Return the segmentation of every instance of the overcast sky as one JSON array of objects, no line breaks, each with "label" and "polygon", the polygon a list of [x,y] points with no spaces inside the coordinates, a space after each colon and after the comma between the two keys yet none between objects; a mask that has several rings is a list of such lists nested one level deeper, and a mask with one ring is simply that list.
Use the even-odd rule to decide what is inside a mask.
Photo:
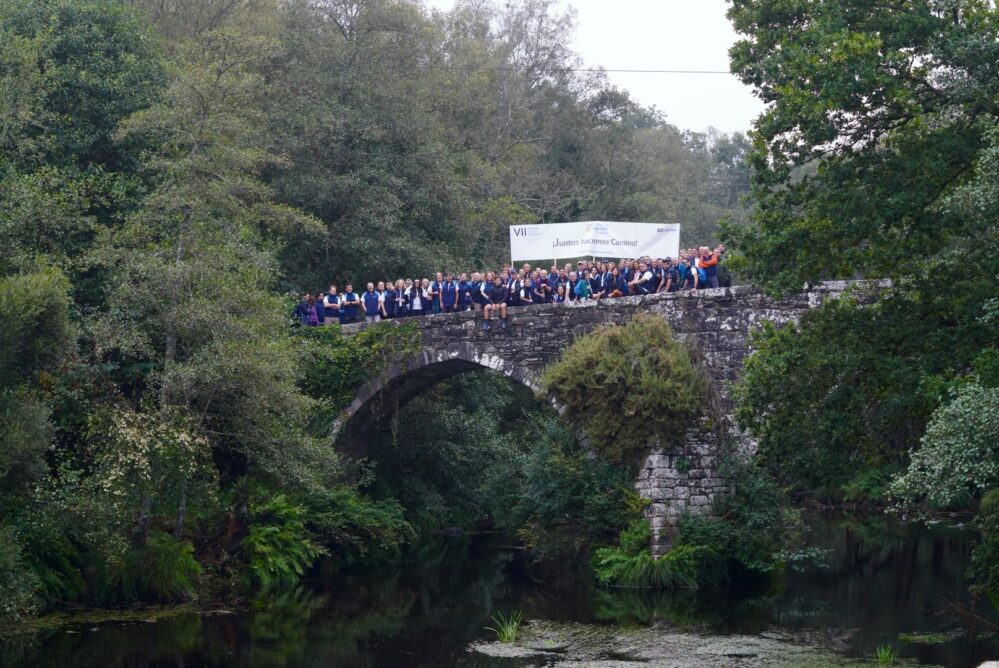
[{"label": "overcast sky", "polygon": [[[588,68],[600,66],[609,69],[644,69],[729,70],[728,50],[737,37],[725,16],[727,5],[726,0],[562,0],[563,5],[570,5],[577,10],[577,25],[573,47]],[[648,107],[654,105],[666,114],[668,121],[681,128],[702,131],[711,126],[727,132],[748,130],[753,119],[762,111],[763,105],[750,90],[730,74],[660,74],[612,73],[607,74],[612,83],[631,92],[633,99]],[[447,10],[455,5],[455,0],[424,0],[429,6]]]}]

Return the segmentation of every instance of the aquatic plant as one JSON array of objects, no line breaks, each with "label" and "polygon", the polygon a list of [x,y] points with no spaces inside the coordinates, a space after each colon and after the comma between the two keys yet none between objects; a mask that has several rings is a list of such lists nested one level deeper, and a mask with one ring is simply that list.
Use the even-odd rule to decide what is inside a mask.
[{"label": "aquatic plant", "polygon": [[898,633],[898,639],[902,641],[917,644],[941,644],[953,641],[963,636],[965,632],[959,628],[954,630],[943,632],[924,632]]},{"label": "aquatic plant", "polygon": [[492,620],[496,627],[485,627],[485,629],[495,632],[500,642],[508,643],[512,643],[516,641],[522,621],[522,613],[518,610],[514,610],[507,617],[501,611],[493,615]]},{"label": "aquatic plant", "polygon": [[897,651],[890,645],[879,645],[875,652],[875,658],[879,666],[889,666],[893,665],[898,657]]}]

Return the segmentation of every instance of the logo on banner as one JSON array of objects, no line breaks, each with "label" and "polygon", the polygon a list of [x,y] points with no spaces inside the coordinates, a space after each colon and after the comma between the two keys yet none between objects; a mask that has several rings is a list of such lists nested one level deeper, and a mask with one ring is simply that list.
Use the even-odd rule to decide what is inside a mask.
[{"label": "logo on banner", "polygon": [[584,234],[591,234],[608,235],[610,232],[609,228],[605,225],[600,223],[586,223],[584,227]]},{"label": "logo on banner", "polygon": [[512,228],[514,236],[521,237],[538,236],[542,236],[542,230],[535,227],[515,227]]}]

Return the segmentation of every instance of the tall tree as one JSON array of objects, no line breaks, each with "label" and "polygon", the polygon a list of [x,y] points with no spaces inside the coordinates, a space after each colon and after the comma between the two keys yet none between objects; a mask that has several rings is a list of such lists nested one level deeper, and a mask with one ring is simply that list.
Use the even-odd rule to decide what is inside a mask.
[{"label": "tall tree", "polygon": [[[277,268],[274,257],[283,239],[308,234],[318,228],[314,220],[277,202],[258,176],[265,167],[281,161],[266,150],[259,111],[268,90],[260,68],[280,51],[276,39],[261,26],[262,18],[247,10],[222,27],[201,32],[174,51],[172,81],[158,104],[127,119],[117,134],[120,141],[138,139],[157,148],[146,153],[144,162],[155,187],[121,229],[107,237],[95,259],[112,273],[104,315],[94,329],[105,353],[117,361],[148,360],[155,371],[145,380],[152,393],[142,391],[133,399],[153,424],[179,420],[214,449],[218,460],[235,471],[248,468],[306,486],[322,477],[322,458],[311,456],[316,445],[302,430],[310,403],[296,388],[297,359],[286,334],[287,318],[282,300],[273,293]],[[176,525],[179,533],[185,519],[186,477],[179,476]],[[145,499],[140,524],[146,523],[152,499]]]},{"label": "tall tree", "polygon": [[753,212],[749,227],[727,229],[727,238],[739,248],[741,265],[752,280],[774,291],[798,289],[806,281],[860,276],[895,279],[877,304],[838,302],[806,317],[796,329],[765,331],[757,341],[761,351],[747,366],[743,383],[742,420],[761,438],[761,453],[789,482],[810,489],[841,486],[860,473],[880,468],[873,481],[904,465],[909,449],[917,446],[931,412],[947,398],[946,388],[976,368],[976,360],[999,345],[995,330],[985,318],[999,272],[999,216],[994,201],[994,129],[999,119],[999,12],[993,2],[934,0],[900,3],[735,0],[728,15],[744,38],[731,50],[733,70],[770,105],[755,125],[751,155]]}]

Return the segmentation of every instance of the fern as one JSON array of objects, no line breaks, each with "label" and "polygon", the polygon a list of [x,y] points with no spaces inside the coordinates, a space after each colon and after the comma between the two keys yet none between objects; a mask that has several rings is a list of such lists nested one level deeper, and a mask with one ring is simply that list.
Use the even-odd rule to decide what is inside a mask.
[{"label": "fern", "polygon": [[253,511],[253,521],[242,543],[252,577],[264,588],[295,583],[324,551],[312,538],[305,526],[306,511],[302,506],[292,503],[283,495],[277,495]]},{"label": "fern", "polygon": [[648,521],[644,518],[635,520],[620,534],[618,546],[600,548],[595,551],[591,564],[598,580],[602,585],[637,588],[673,589],[678,588],[695,588],[700,583],[713,581],[720,569],[720,559],[714,551],[704,547],[689,545],[677,545],[665,555],[658,559],[653,558],[648,548],[651,531]]}]

